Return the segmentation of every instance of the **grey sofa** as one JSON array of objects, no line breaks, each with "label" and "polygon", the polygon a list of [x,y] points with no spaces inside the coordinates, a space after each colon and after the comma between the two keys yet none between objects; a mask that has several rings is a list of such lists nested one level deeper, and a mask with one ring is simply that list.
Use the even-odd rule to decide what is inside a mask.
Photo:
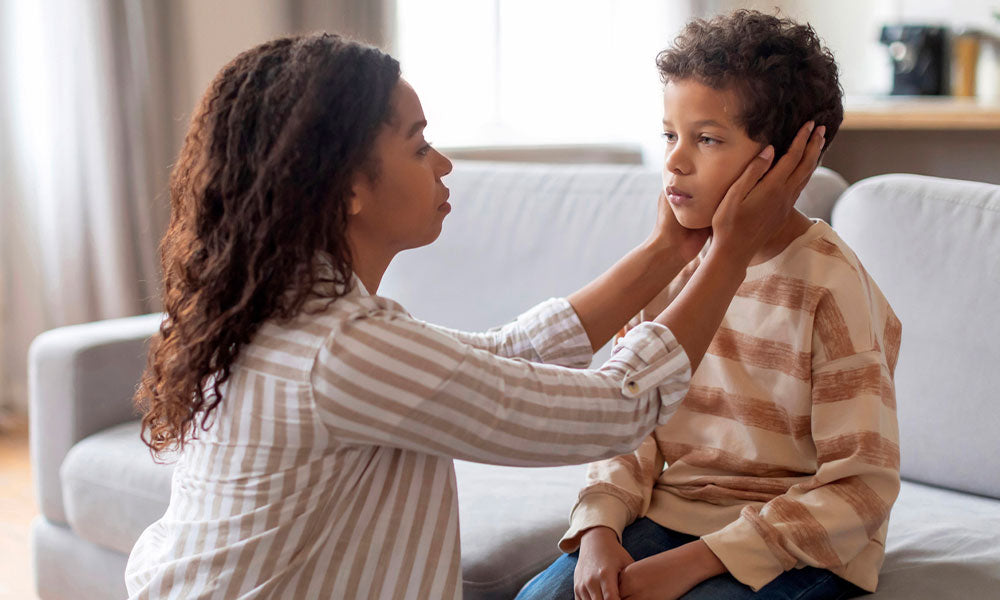
[{"label": "grey sofa", "polygon": [[[1000,427],[1000,345],[1000,186],[909,176],[886,176],[863,181],[849,189],[835,173],[820,169],[805,191],[799,205],[808,214],[829,220],[854,247],[893,305],[905,326],[896,379],[903,458],[904,487],[892,516],[879,598],[1000,598],[1000,466],[994,434]],[[31,448],[41,515],[34,521],[32,535],[38,594],[43,600],[124,597],[123,571],[128,552],[142,529],[163,513],[169,494],[171,466],[154,464],[138,439],[138,427],[129,400],[144,362],[145,344],[161,317],[151,315],[56,329],[40,336],[31,348]],[[545,297],[568,294],[604,269],[646,235],[654,218],[659,174],[651,169],[617,166],[568,166],[459,163],[448,180],[455,208],[436,244],[398,256],[379,293],[400,300],[416,317],[456,327],[479,330],[502,322]],[[517,469],[458,463],[465,598],[511,598],[522,585],[557,555],[556,544],[583,478],[583,466],[542,469]]]}]

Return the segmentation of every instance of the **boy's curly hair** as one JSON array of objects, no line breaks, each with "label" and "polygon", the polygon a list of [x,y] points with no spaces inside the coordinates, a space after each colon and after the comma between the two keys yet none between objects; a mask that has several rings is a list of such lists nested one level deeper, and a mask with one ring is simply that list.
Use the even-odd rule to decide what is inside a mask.
[{"label": "boy's curly hair", "polygon": [[838,68],[830,50],[824,46],[811,26],[798,24],[791,20],[744,9],[708,20],[698,19],[687,24],[670,47],[658,54],[656,61],[663,83],[692,79],[715,89],[733,89],[744,102],[739,122],[752,140],[774,145],[777,159],[786,152],[800,127],[808,120],[814,120],[817,126],[826,126],[824,151],[829,147],[843,119],[842,90],[838,80]]}]

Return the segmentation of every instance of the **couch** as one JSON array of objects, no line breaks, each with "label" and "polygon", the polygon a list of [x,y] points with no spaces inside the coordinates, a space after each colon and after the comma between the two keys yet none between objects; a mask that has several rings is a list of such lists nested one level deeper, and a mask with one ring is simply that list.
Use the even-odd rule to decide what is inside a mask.
[{"label": "couch", "polygon": [[[878,598],[1000,598],[1000,454],[993,436],[1000,424],[1000,186],[906,175],[880,176],[848,187],[836,173],[820,168],[799,200],[799,207],[809,215],[828,220],[855,249],[890,301],[905,326],[896,376],[904,484],[890,521],[886,558]],[[30,350],[31,453],[40,513],[32,525],[32,545],[37,591],[42,600],[124,597],[123,573],[128,552],[140,532],[163,513],[169,496],[171,464],[155,464],[138,438],[138,425],[129,401],[144,363],[147,339],[158,326],[159,314],[64,327],[41,334]],[[647,235],[654,218],[659,173],[649,168],[605,165],[567,166],[458,162],[448,180],[455,208],[435,245],[401,254],[384,278],[380,294],[397,299],[417,317],[458,328],[481,329],[504,322],[543,298],[567,294],[598,274]],[[521,469],[457,463],[465,598],[507,599],[557,555],[556,545],[583,478],[583,466]],[[609,355],[605,347],[594,362]]]}]

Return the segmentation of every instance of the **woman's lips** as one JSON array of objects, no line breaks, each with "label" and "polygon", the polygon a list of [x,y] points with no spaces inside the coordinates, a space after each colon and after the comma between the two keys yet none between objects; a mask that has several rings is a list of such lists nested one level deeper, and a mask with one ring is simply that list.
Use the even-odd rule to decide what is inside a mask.
[{"label": "woman's lips", "polygon": [[692,196],[681,190],[673,186],[669,186],[665,191],[668,200],[673,206],[682,207],[691,204],[692,200]]},{"label": "woman's lips", "polygon": [[450,212],[452,208],[448,200],[450,196],[450,191],[445,187],[444,197],[444,201],[439,205],[438,210],[446,213]]}]

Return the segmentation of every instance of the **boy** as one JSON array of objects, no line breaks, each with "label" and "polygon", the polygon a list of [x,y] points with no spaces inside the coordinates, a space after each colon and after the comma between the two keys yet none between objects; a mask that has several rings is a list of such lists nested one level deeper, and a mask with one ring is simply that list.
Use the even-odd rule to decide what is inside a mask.
[{"label": "boy", "polygon": [[[899,490],[899,449],[892,377],[900,341],[900,322],[855,255],[827,224],[794,212],[754,260],[676,414],[631,454],[592,464],[560,547],[565,553],[523,591],[519,598],[671,598],[844,598],[875,590],[882,560],[889,512]],[[749,10],[690,24],[656,60],[664,83],[664,191],[681,226],[694,229],[709,227],[724,192],[749,161],[769,143],[783,155],[801,123],[812,118],[832,141],[843,115],[836,63],[810,27]],[[671,302],[697,267],[697,258],[632,323],[637,323]]]}]

